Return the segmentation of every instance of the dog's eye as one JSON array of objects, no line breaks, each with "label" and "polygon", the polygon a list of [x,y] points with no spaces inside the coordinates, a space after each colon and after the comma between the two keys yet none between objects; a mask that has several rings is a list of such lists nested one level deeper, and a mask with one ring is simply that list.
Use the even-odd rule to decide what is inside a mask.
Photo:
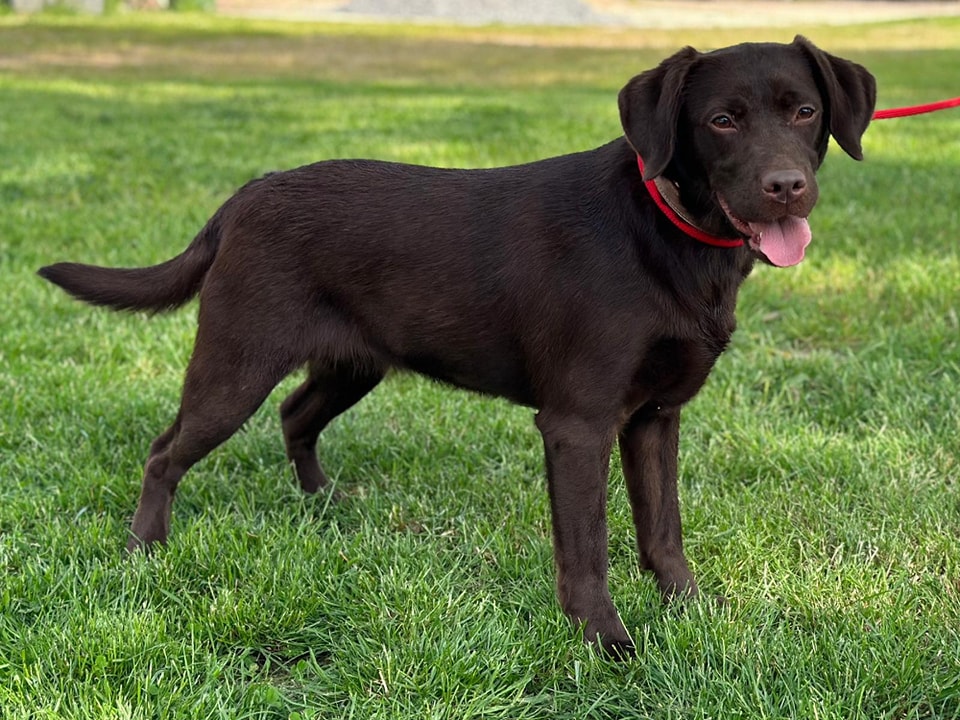
[{"label": "dog's eye", "polygon": [[811,119],[815,116],[816,112],[815,108],[808,106],[803,106],[797,111],[796,118],[798,120],[807,120]]},{"label": "dog's eye", "polygon": [[731,130],[735,128],[734,122],[729,115],[723,114],[714,116],[710,121],[710,123],[715,129],[722,130]]}]

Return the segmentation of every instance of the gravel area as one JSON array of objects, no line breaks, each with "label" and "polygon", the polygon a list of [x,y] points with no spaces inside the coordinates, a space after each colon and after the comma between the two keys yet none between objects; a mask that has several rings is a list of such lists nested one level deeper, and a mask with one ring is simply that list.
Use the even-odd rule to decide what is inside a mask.
[{"label": "gravel area", "polygon": [[564,26],[618,24],[616,16],[600,13],[579,0],[354,0],[342,8],[343,12],[375,17],[386,16],[395,19],[420,20],[444,20],[464,24],[478,24],[501,23],[515,25],[551,25]]}]

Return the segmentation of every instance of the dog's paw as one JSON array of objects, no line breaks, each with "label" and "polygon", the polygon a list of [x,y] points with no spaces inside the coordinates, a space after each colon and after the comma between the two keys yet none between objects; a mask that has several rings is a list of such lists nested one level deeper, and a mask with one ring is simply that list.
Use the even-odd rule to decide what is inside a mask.
[{"label": "dog's paw", "polygon": [[597,647],[601,655],[610,660],[617,662],[628,662],[632,660],[636,657],[636,648],[632,640],[628,639],[624,640],[607,640],[602,637],[598,639]]}]

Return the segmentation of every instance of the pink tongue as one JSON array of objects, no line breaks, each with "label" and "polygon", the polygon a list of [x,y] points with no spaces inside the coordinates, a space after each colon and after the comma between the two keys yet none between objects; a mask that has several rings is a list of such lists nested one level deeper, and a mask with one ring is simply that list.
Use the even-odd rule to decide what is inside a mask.
[{"label": "pink tongue", "polygon": [[805,249],[811,240],[811,232],[807,219],[791,216],[787,216],[778,221],[767,223],[748,223],[755,236],[759,236],[759,249],[768,260],[776,266],[783,267],[796,265],[804,259]]}]

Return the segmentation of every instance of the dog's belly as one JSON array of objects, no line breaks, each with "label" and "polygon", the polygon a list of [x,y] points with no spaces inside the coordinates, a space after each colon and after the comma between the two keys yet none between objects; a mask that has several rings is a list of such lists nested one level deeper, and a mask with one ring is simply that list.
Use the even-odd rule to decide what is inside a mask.
[{"label": "dog's belly", "polygon": [[502,397],[519,404],[533,406],[535,402],[530,384],[522,370],[522,363],[511,355],[504,356],[495,352],[484,352],[480,351],[467,356],[455,358],[426,353],[409,354],[401,358],[397,364],[405,368],[456,387],[484,394]]}]

